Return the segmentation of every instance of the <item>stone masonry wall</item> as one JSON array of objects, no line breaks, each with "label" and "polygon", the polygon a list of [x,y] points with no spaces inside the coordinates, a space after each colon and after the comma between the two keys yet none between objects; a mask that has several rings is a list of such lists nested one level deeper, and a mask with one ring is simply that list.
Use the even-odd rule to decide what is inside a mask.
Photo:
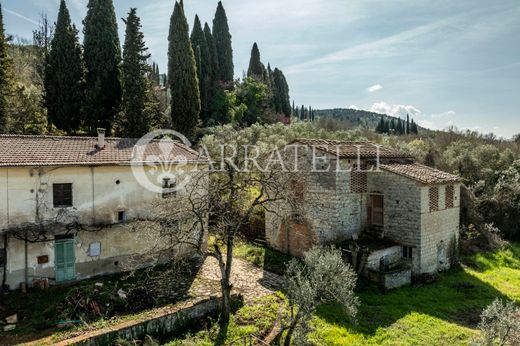
[{"label": "stone masonry wall", "polygon": [[416,272],[420,271],[421,260],[420,262],[421,236],[420,232],[421,226],[421,186],[414,181],[398,175],[384,171],[372,172],[368,174],[368,191],[371,193],[382,193],[384,196],[384,237],[403,245],[412,247],[412,270]]},{"label": "stone masonry wall", "polygon": [[454,207],[446,210],[445,201],[445,197],[446,185],[439,185],[439,211],[430,212],[429,207],[429,186],[423,187],[421,191],[422,206],[421,215],[421,272],[432,272],[449,268],[450,264],[455,260],[457,254],[459,227],[460,199],[460,184],[454,184]]},{"label": "stone masonry wall", "polygon": [[[291,253],[291,248],[304,242],[308,248],[313,243],[327,244],[353,238],[352,235],[361,231],[361,226],[363,199],[363,194],[350,193],[350,172],[336,172],[336,158],[328,154],[322,168],[330,167],[330,171],[318,172],[311,172],[313,166],[311,153],[303,153],[298,156],[302,173],[298,176],[303,182],[303,188],[302,199],[297,210],[289,210],[287,204],[283,202],[272,203],[269,209],[278,211],[276,213],[266,212],[266,239],[269,245],[278,250]],[[291,214],[298,214],[309,232],[294,232],[284,226],[292,221],[288,219]],[[302,240],[297,238],[303,236],[311,239]],[[294,227],[294,229],[302,229],[302,227]]]}]

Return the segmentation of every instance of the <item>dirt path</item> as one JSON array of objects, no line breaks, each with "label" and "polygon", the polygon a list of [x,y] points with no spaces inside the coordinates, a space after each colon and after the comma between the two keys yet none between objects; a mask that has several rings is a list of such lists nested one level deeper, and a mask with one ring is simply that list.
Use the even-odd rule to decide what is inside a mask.
[{"label": "dirt path", "polygon": [[[193,298],[178,303],[173,306],[167,306],[147,311],[137,315],[135,320],[126,321],[118,323],[116,322],[108,327],[102,329],[79,332],[77,334],[71,335],[71,339],[64,340],[57,342],[48,337],[22,344],[25,345],[60,345],[64,346],[87,339],[91,336],[101,334],[106,331],[124,329],[130,325],[169,314],[173,313],[184,306],[212,297],[220,296],[220,271],[217,260],[212,257],[207,257],[191,286],[188,294]],[[252,299],[271,294],[281,287],[283,283],[283,279],[280,275],[265,271],[255,266],[244,260],[238,258],[234,258],[231,279],[233,286],[233,293],[238,293],[243,295],[246,302],[251,301]]]}]

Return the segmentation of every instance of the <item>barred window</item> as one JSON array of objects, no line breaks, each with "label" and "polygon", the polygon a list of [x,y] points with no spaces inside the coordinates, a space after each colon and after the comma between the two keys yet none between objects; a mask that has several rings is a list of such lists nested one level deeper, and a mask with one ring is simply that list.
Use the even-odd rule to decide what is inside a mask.
[{"label": "barred window", "polygon": [[176,196],[176,192],[175,187],[176,189],[176,181],[169,178],[163,178],[163,184],[162,189],[163,187],[162,198],[165,198],[172,197]]},{"label": "barred window", "polygon": [[429,208],[430,212],[438,211],[439,209],[439,190],[438,186],[434,186],[429,188]]},{"label": "barred window", "polygon": [[366,168],[363,164],[359,167],[355,166],[352,168],[351,175],[351,192],[354,193],[366,193],[367,191],[367,175]]},{"label": "barred window", "polygon": [[453,208],[454,206],[454,186],[452,185],[448,185],[447,187],[446,185],[445,200],[445,207],[446,209]]},{"label": "barred window", "polygon": [[412,256],[413,250],[412,252],[412,247],[406,246],[402,246],[402,256],[403,258],[412,259],[413,254]]},{"label": "barred window", "polygon": [[73,203],[72,194],[72,184],[67,183],[65,184],[53,184],[53,202],[54,208],[61,208],[72,207]]}]

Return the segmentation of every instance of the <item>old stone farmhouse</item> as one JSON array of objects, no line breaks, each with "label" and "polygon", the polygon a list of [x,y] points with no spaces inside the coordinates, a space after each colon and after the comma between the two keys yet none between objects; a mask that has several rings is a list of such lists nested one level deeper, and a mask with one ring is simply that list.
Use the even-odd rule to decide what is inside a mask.
[{"label": "old stone farmhouse", "polygon": [[[100,130],[98,138],[0,135],[0,279],[4,287],[17,288],[23,283],[29,286],[34,282],[43,280],[52,284],[86,278],[102,274],[124,271],[156,263],[161,252],[166,250],[161,235],[162,227],[156,227],[159,207],[167,201],[171,202],[186,190],[198,188],[202,194],[207,192],[207,185],[192,186],[186,185],[184,190],[175,188],[177,180],[192,172],[207,172],[207,162],[187,146],[172,140],[152,141],[143,149],[150,161],[135,161],[136,139],[104,138],[104,130]],[[150,189],[139,182],[132,170],[136,165],[143,167],[144,176],[157,186],[157,190]],[[182,223],[178,220],[170,222],[171,227],[182,228]],[[184,169],[177,172],[174,168],[181,163]],[[192,234],[195,239],[202,239],[201,234]]]},{"label": "old stone farmhouse", "polygon": [[459,223],[460,183],[459,177],[416,163],[413,158],[405,154],[367,142],[332,141],[300,139],[283,148],[288,160],[298,159],[298,178],[291,187],[297,200],[298,207],[288,207],[288,203],[279,202],[272,206],[266,216],[266,239],[272,247],[285,252],[300,256],[314,244],[346,243],[366,245],[369,251],[363,260],[365,265],[364,272],[379,272],[397,263],[408,262],[410,274],[432,273],[449,267],[456,253]]}]

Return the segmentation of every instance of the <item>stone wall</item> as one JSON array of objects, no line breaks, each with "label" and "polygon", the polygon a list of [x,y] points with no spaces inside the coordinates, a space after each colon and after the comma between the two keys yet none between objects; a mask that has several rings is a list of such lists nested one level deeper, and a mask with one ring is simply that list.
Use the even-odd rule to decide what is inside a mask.
[{"label": "stone wall", "polygon": [[420,259],[421,239],[421,185],[414,181],[406,178],[399,175],[384,171],[368,173],[368,193],[382,193],[384,197],[384,237],[403,245],[408,246],[413,248],[412,267],[414,272],[420,271],[420,267],[421,263]]},{"label": "stone wall", "polygon": [[[154,337],[160,337],[174,334],[181,331],[196,321],[209,315],[215,314],[219,311],[221,303],[221,298],[210,298],[181,305],[161,315],[144,320],[131,321],[127,324],[116,328],[108,328],[91,333],[85,336],[81,336],[71,339],[55,343],[55,345],[63,346],[71,344],[85,346],[97,346],[112,345],[117,339],[134,340],[138,340],[142,339],[147,335]],[[234,300],[239,298],[236,296],[232,296]]]},{"label": "stone wall", "polygon": [[[359,234],[361,230],[362,220],[364,213],[363,208],[364,195],[350,192],[350,172],[340,171],[336,172],[335,168],[337,163],[334,156],[328,155],[323,155],[326,159],[323,167],[329,167],[331,171],[317,172],[311,172],[313,165],[309,153],[302,153],[299,158],[301,173],[299,177],[303,182],[303,188],[302,197],[297,210],[290,210],[285,202],[275,202],[268,207],[275,212],[266,212],[266,240],[270,246],[280,251],[294,254],[301,256],[304,251],[290,250],[303,243],[308,247],[316,243],[324,244],[337,242],[352,238],[354,234]],[[291,232],[287,225],[294,223],[290,215],[298,215],[301,221],[295,229],[305,229],[311,232]],[[346,170],[348,163],[342,161],[340,169]],[[304,236],[308,239],[300,239]]]},{"label": "stone wall", "polygon": [[445,201],[445,197],[446,185],[439,185],[439,210],[430,212],[429,207],[429,187],[425,186],[421,191],[422,206],[421,215],[421,272],[433,272],[449,268],[451,263],[455,260],[457,255],[460,215],[460,184],[454,184],[454,207],[446,210]]},{"label": "stone wall", "polygon": [[[460,184],[455,184],[454,193],[454,208],[445,209],[445,193],[446,185],[439,185],[439,211],[429,212],[429,186],[423,185],[416,181],[397,174],[381,170],[367,173],[366,190],[362,193],[353,193],[351,188],[353,184],[351,172],[346,171],[353,165],[357,164],[356,160],[340,160],[338,172],[335,157],[325,155],[324,167],[330,167],[332,172],[310,172],[311,163],[309,156],[302,155],[298,158],[304,163],[300,177],[304,182],[304,189],[298,210],[289,210],[287,204],[282,202],[274,203],[269,207],[277,213],[266,212],[266,238],[269,245],[278,250],[300,256],[304,251],[314,243],[327,244],[353,238],[367,229],[367,212],[371,194],[382,194],[384,198],[384,220],[383,237],[400,245],[412,248],[412,272],[416,274],[441,270],[449,267],[457,249],[460,201]],[[291,214],[297,214],[301,222],[293,228],[300,231],[290,231]],[[295,248],[303,244],[304,248],[296,251]]]}]

